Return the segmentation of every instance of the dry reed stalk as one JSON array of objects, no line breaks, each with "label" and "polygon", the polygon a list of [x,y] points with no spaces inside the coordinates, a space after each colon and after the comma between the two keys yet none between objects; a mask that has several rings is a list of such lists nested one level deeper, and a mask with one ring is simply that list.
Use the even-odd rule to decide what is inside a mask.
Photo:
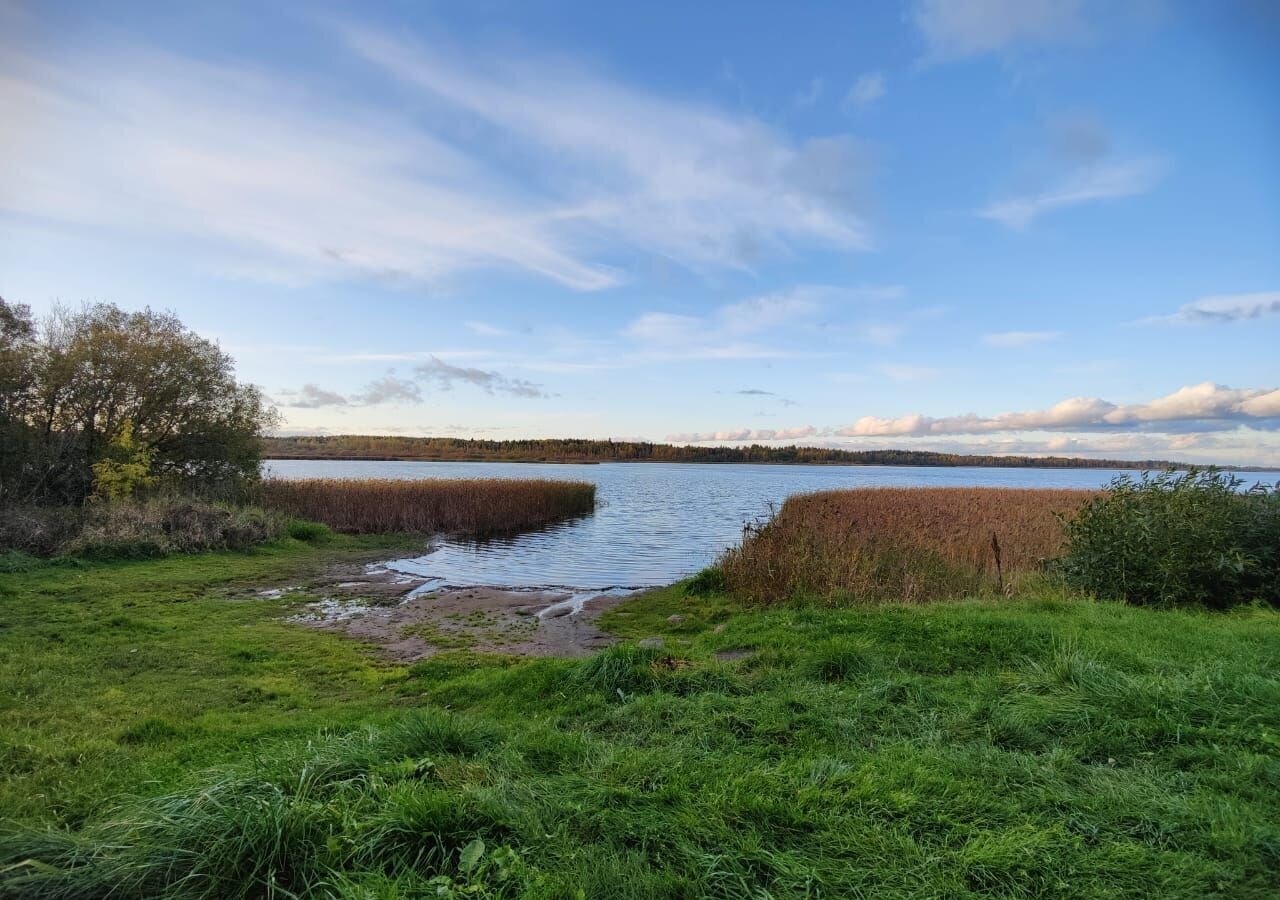
[{"label": "dry reed stalk", "polygon": [[846,598],[872,600],[887,599],[911,601],[951,598],[992,590],[1011,591],[1021,577],[1060,553],[1064,536],[1057,514],[1070,514],[1092,495],[1092,491],[976,488],[876,488],[814,493],[790,498],[771,521],[749,529],[741,546],[726,553],[721,562],[728,585],[736,594],[758,603],[771,603],[806,594],[830,602]]},{"label": "dry reed stalk", "polygon": [[270,479],[261,486],[263,505],[349,533],[381,533],[396,532],[447,533],[478,537],[506,534],[532,529],[587,513],[595,508],[595,484],[545,479],[369,480],[322,479],[290,480]]}]

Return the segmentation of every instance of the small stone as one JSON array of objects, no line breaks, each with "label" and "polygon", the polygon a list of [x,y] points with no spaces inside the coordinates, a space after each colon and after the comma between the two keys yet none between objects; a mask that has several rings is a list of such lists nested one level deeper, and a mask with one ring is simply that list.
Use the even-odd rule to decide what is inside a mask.
[{"label": "small stone", "polygon": [[719,634],[723,632],[726,628],[726,623],[720,623],[715,626],[712,630],[712,634]]},{"label": "small stone", "polygon": [[674,614],[669,616],[666,621],[670,624],[679,624],[685,621],[686,617],[680,614]]},{"label": "small stone", "polygon": [[641,648],[655,648],[659,649],[664,646],[664,642],[662,638],[658,637],[649,637],[639,641],[637,646]]}]

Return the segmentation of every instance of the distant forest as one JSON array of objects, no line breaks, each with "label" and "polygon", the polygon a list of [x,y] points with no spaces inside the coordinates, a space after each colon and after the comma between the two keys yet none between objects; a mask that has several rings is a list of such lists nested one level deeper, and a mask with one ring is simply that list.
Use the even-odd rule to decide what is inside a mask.
[{"label": "distant forest", "polygon": [[841,464],[903,466],[1167,469],[1188,467],[1184,464],[1161,460],[1110,460],[1061,457],[987,456],[892,449],[857,451],[797,446],[768,447],[756,444],[743,447],[703,446],[681,446],[659,443],[577,439],[476,440],[432,437],[338,435],[270,437],[265,440],[264,457],[280,459],[324,459],[545,462],[640,462]]}]

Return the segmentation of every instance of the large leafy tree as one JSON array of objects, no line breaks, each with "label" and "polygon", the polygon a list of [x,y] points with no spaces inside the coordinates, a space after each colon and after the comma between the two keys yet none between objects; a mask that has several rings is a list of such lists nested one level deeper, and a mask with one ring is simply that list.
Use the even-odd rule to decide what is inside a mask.
[{"label": "large leafy tree", "polygon": [[92,490],[93,466],[108,457],[124,435],[148,451],[153,476],[168,484],[204,492],[228,493],[258,477],[262,432],[274,422],[274,412],[255,387],[237,382],[231,357],[214,344],[185,327],[173,314],[153,311],[127,312],[107,303],[57,311],[37,326],[24,307],[0,303],[0,389],[6,394],[0,405],[6,428],[18,435],[25,459],[4,461],[0,496],[12,502],[80,501]]}]

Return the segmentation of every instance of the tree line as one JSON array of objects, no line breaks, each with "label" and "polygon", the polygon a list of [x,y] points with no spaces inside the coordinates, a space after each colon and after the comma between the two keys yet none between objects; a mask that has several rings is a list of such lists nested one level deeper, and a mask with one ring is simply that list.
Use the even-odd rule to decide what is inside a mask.
[{"label": "tree line", "polygon": [[126,312],[111,304],[88,305],[78,309],[60,308],[38,322],[28,306],[0,301],[0,506],[80,504],[96,493],[128,494],[139,486],[161,485],[206,495],[229,496],[259,477],[263,431],[276,423],[274,411],[255,387],[237,382],[230,355],[184,326],[171,312]]},{"label": "tree line", "polygon": [[1169,469],[1185,465],[1162,460],[1129,461],[1062,457],[988,456],[894,449],[853,451],[832,448],[797,446],[693,446],[646,442],[579,439],[538,439],[488,440],[455,438],[360,435],[268,437],[265,441],[263,454],[272,459],[336,459],[557,462],[648,462],[838,464],[901,466]]}]

